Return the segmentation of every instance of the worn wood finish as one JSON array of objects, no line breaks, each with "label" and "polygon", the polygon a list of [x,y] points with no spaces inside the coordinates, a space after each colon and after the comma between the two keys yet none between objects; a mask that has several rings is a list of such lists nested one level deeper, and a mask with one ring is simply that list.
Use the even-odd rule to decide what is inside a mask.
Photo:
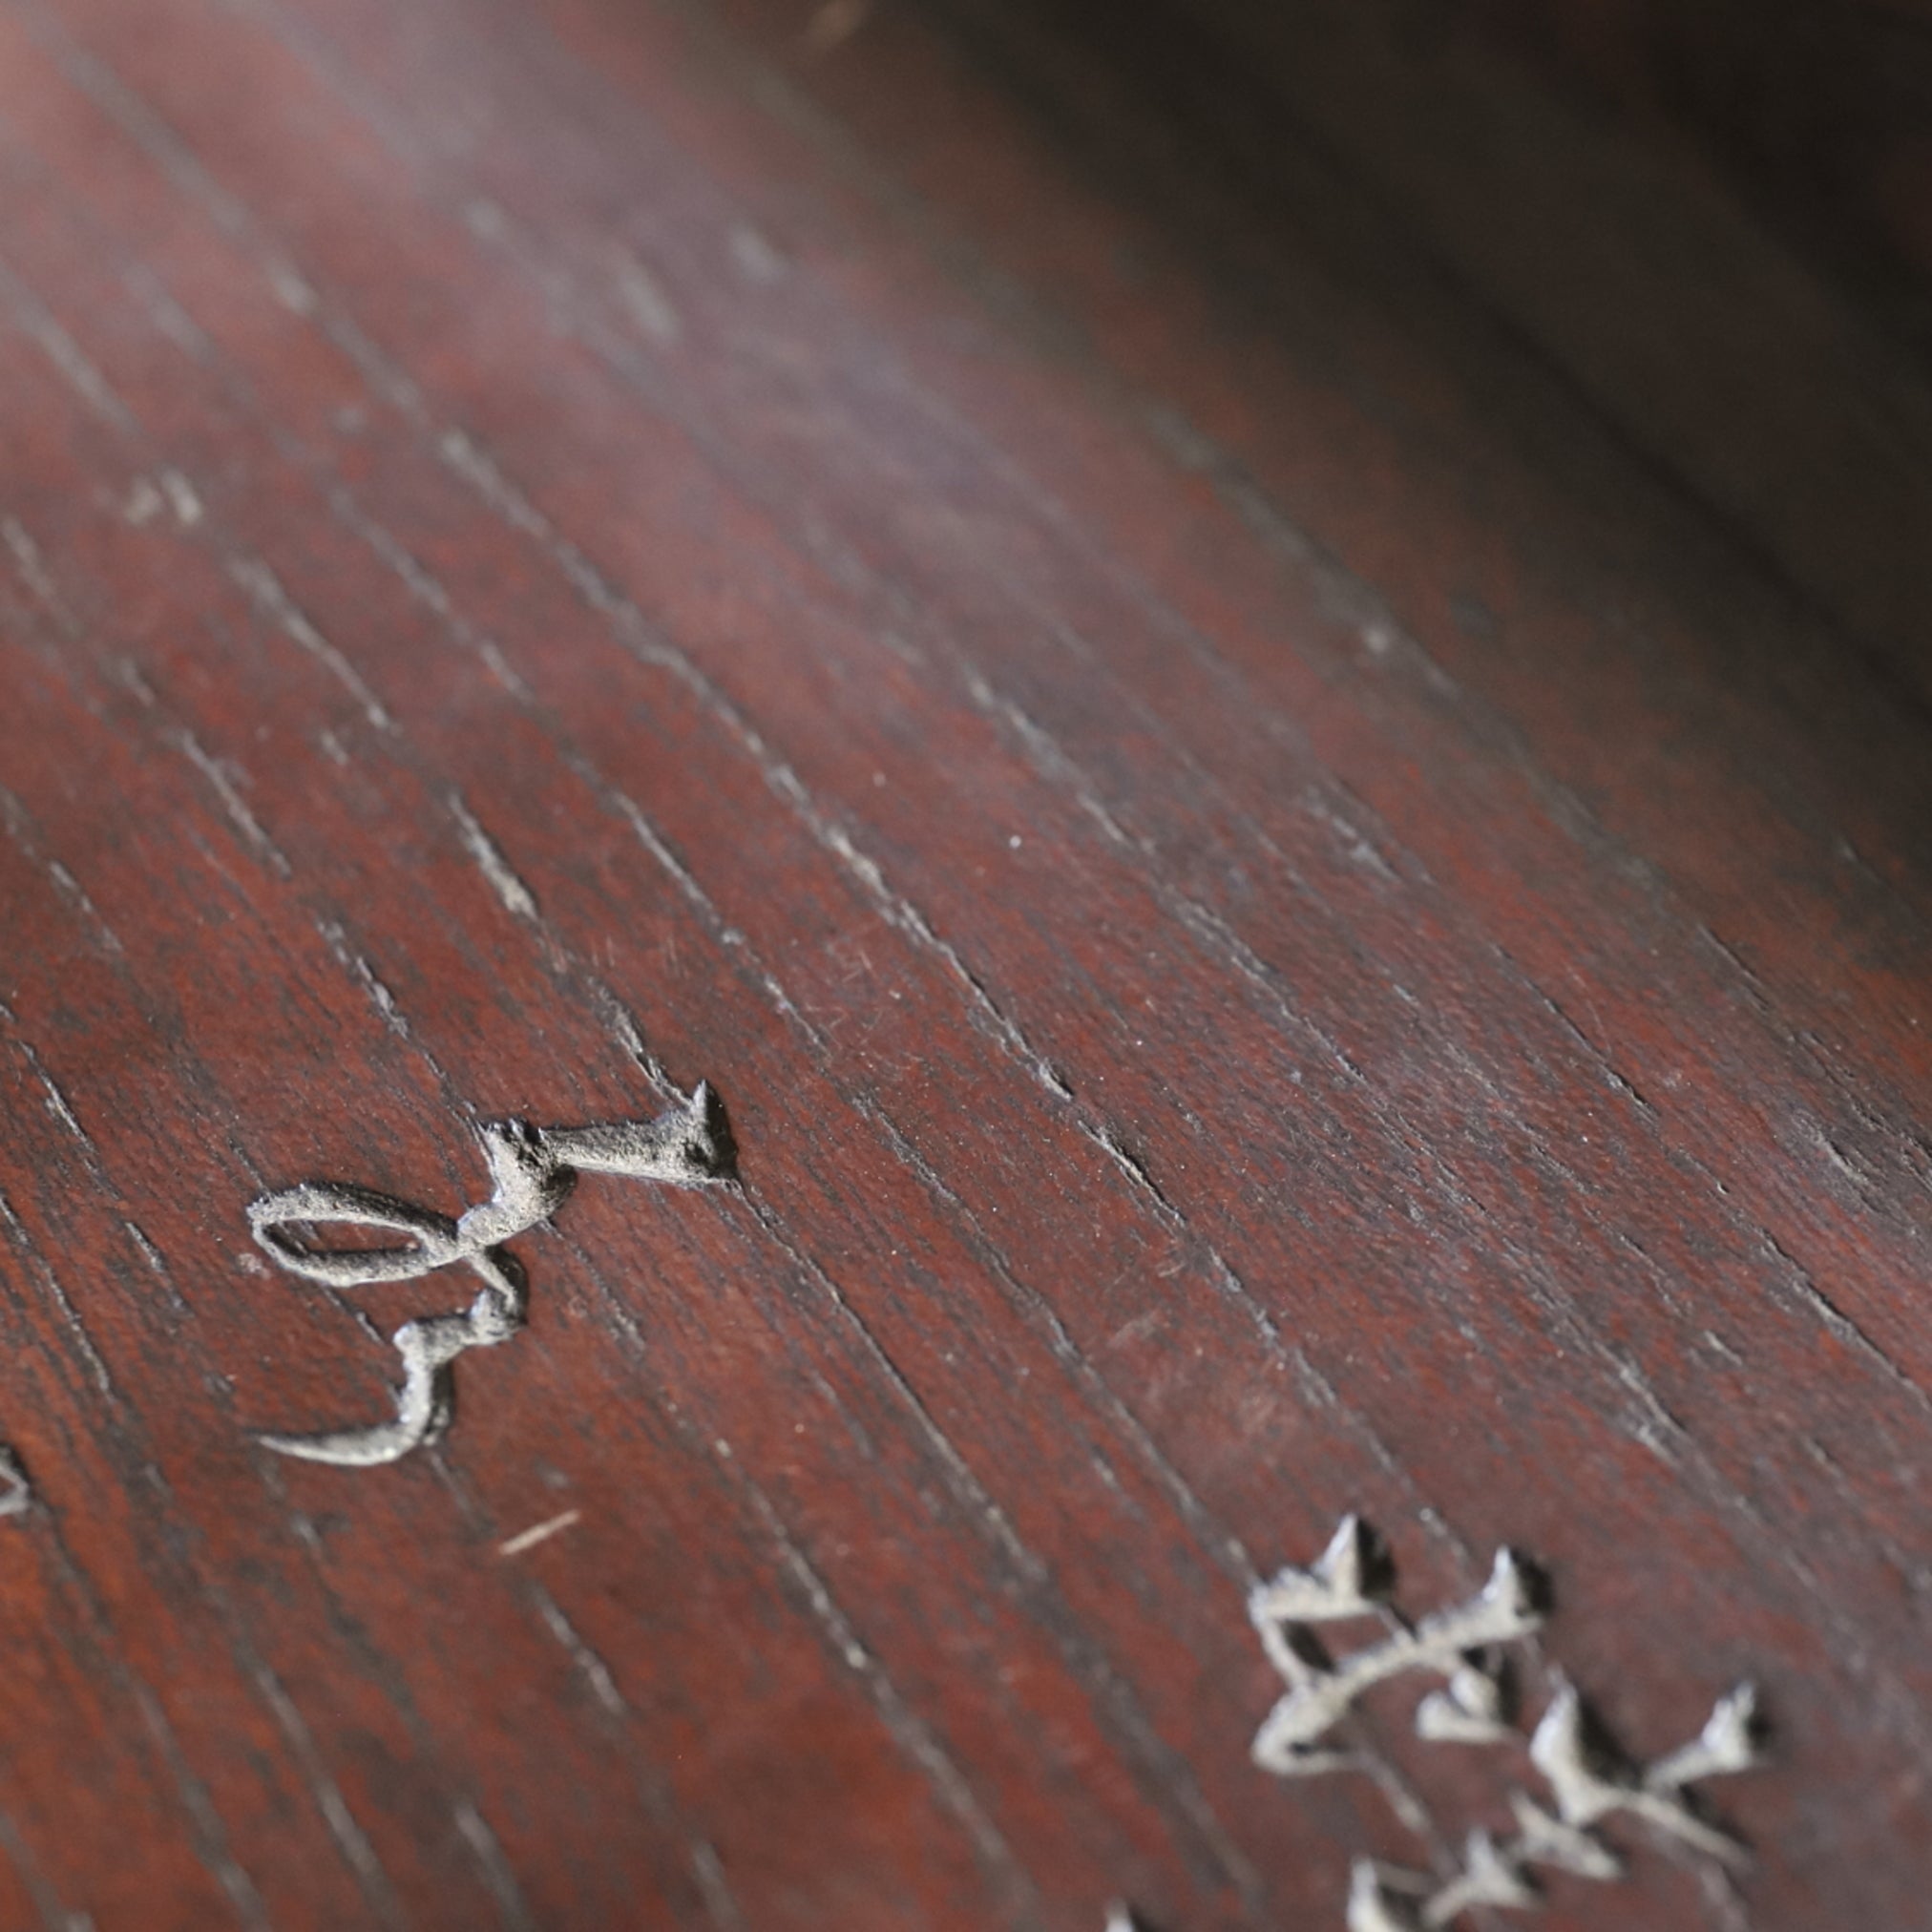
[{"label": "worn wood finish", "polygon": [[[1445,276],[1396,219],[1183,161],[1115,74],[1037,22],[578,0],[8,0],[0,9],[0,651],[5,1418],[39,1502],[1,1528],[0,1924],[101,1927],[1094,1927],[1117,1896],[1166,1928],[1340,1924],[1351,1854],[1419,1857],[1369,1778],[1278,1783],[1246,1755],[1277,1686],[1242,1610],[1254,1573],[1312,1556],[1350,1507],[1388,1532],[1417,1606],[1475,1588],[1504,1541],[1547,1565],[1558,1607],[1530,1676],[1565,1669],[1636,1752],[1676,1745],[1740,1674],[1762,1681],[1781,1738],[1774,1767],[1712,1793],[1759,1855],[1733,1897],[1638,1840],[1628,1889],[1557,1882],[1552,1927],[1921,1923],[1928,1818],[1928,903],[1932,781],[1904,552],[1869,597],[1707,489],[1712,433],[1656,408],[1643,425],[1688,457],[1662,467],[1525,341],[1509,277]],[[460,1364],[458,1424],[443,1446],[379,1472],[294,1465],[249,1438],[382,1416],[396,1319],[459,1305],[434,1279],[336,1301],[266,1269],[242,1211],[263,1186],[358,1180],[450,1214],[485,1194],[471,1121],[639,1118],[704,1077],[730,1106],[744,1187],[685,1195],[599,1180],[529,1237],[530,1330]],[[1374,1707],[1369,1741],[1451,1839],[1504,1789],[1495,1764],[1415,1746],[1400,1694]],[[1807,408],[1856,441],[1870,396],[1822,387]],[[1909,452],[1925,400],[1898,370],[1876,376]],[[1812,368],[1816,340],[1777,313],[1765,353]],[[1836,299],[1786,262],[1807,316]]]}]

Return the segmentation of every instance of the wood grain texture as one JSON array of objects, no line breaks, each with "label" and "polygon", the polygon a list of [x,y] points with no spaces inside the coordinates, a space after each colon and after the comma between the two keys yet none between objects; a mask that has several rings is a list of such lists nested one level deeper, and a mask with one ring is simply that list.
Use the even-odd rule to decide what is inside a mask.
[{"label": "wood grain texture", "polygon": [[[1096,1927],[1118,1897],[1167,1930],[1341,1924],[1351,1854],[1424,1859],[1369,1776],[1284,1785],[1247,1759],[1277,1684],[1246,1624],[1245,1590],[1357,1508],[1388,1533],[1417,1606],[1473,1590],[1504,1542],[1547,1566],[1557,1607],[1530,1675],[1567,1671],[1642,1754],[1677,1745],[1738,1676],[1761,1681],[1780,1737],[1774,1767],[1713,1794],[1759,1856],[1732,1896],[1635,1838],[1628,1887],[1555,1884],[1547,1926],[1906,1926],[1922,1922],[1932,1709],[1927,1661],[1932,830],[1918,379],[1839,349],[1858,329],[1835,294],[1713,197],[1671,229],[1698,265],[1711,234],[1777,281],[1749,378],[1699,396],[1694,361],[1575,360],[1576,286],[1540,306],[1521,251],[1480,249],[1420,149],[1406,211],[1333,152],[1267,175],[1198,149],[1061,22],[953,5],[934,17],[744,0],[0,0],[0,1277],[10,1348],[1,1423],[40,1500],[0,1528],[0,1925],[128,1927]],[[250,1439],[383,1416],[397,1320],[458,1305],[432,1281],[337,1300],[270,1271],[246,1238],[249,1198],[309,1178],[362,1182],[452,1215],[485,1193],[472,1120],[642,1118],[703,1077],[730,1107],[744,1186],[690,1195],[600,1183],[516,1247],[533,1279],[529,1331],[461,1364],[457,1426],[441,1447],[372,1473],[293,1465]],[[1502,1800],[1497,1766],[1414,1744],[1399,1694],[1369,1713],[1369,1748],[1448,1844]],[[1816,508],[1875,437],[1892,453],[1822,525]]]}]

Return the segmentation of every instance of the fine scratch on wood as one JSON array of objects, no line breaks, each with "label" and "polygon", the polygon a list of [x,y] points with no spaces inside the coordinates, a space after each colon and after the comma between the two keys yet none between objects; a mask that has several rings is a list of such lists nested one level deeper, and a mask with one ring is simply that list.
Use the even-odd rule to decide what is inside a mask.
[{"label": "fine scratch on wood", "polygon": [[692,1850],[693,1874],[707,1912],[720,1932],[750,1932],[750,1928],[729,1887],[719,1854],[709,1840],[700,1839],[694,1843]]},{"label": "fine scratch on wood", "polygon": [[[623,1697],[609,1665],[593,1649],[536,1575],[528,1568],[514,1565],[501,1571],[545,1635],[561,1648],[631,1758],[637,1774],[636,1793],[647,1816],[668,1835],[679,1835],[695,1843],[679,1812],[678,1804],[653,1751],[635,1740],[635,1715]],[[432,1465],[472,1540],[480,1542],[494,1532],[484,1509],[461,1475],[445,1457],[433,1457]]]},{"label": "fine scratch on wood", "polygon": [[19,1028],[17,1018],[4,1001],[0,1001],[0,1018],[11,1031],[15,1047],[42,1089],[47,1109],[86,1151],[91,1162],[98,1163],[97,1151],[37,1049]]},{"label": "fine scratch on wood", "polygon": [[90,1147],[92,1144],[62,1091],[45,1070],[37,1068],[45,1091],[48,1109],[75,1140]]},{"label": "fine scratch on wood", "polygon": [[192,529],[202,521],[204,510],[198,494],[190,482],[178,470],[168,468],[161,472],[159,479],[161,490],[179,525]]},{"label": "fine scratch on wood", "polygon": [[73,620],[65,606],[39,545],[28,529],[15,516],[0,516],[0,540],[4,540],[21,580],[38,602],[65,628],[72,625]]},{"label": "fine scratch on wood", "polygon": [[158,477],[136,476],[121,511],[130,526],[144,528],[165,510],[172,513],[178,528],[192,529],[202,521],[206,511],[189,479],[178,470],[170,468],[162,470]]},{"label": "fine scratch on wood", "polygon": [[583,1638],[550,1594],[537,1588],[536,1604],[540,1619],[569,1656],[590,1688],[593,1695],[610,1717],[627,1720],[631,1712],[610,1667]]},{"label": "fine scratch on wood", "polygon": [[786,1567],[830,1646],[850,1670],[865,1683],[884,1723],[904,1751],[921,1765],[971,1835],[989,1871],[1002,1875],[1011,1895],[1038,1910],[1038,1894],[1030,1876],[952,1757],[903,1696],[859,1637],[846,1612],[790,1532],[763,1488],[742,1470],[727,1444],[716,1444],[721,1462],[736,1476],[737,1484],[779,1549]]},{"label": "fine scratch on wood", "polygon": [[536,924],[540,915],[535,895],[503,857],[501,850],[474,817],[460,792],[452,790],[447,803],[457,823],[461,839],[501,904],[516,917]]},{"label": "fine scratch on wood", "polygon": [[0,1850],[17,1874],[40,1918],[44,1932],[82,1932],[76,1922],[83,1916],[67,1910],[57,1891],[45,1875],[20,1829],[9,1814],[0,1809]]},{"label": "fine scratch on wood", "polygon": [[25,331],[72,388],[103,421],[122,431],[136,428],[136,417],[43,300],[25,285],[4,260],[0,260],[0,290],[10,298]]},{"label": "fine scratch on wood", "polygon": [[498,1838],[473,1801],[463,1797],[452,1809],[456,1827],[474,1857],[505,1926],[512,1932],[539,1932],[538,1923],[516,1881],[513,1867]]},{"label": "fine scratch on wood", "polygon": [[0,1226],[4,1226],[16,1248],[24,1254],[58,1310],[102,1396],[117,1401],[117,1392],[108,1366],[73,1300],[5,1194],[0,1192]]},{"label": "fine scratch on wood", "polygon": [[178,750],[191,762],[213,788],[228,819],[258,856],[283,879],[293,876],[289,861],[256,818],[224,763],[209,752],[189,729],[173,725],[166,734]]},{"label": "fine scratch on wood", "polygon": [[231,578],[244,590],[261,613],[280,627],[298,646],[317,661],[354,697],[372,727],[392,733],[396,728],[393,719],[354,666],[291,598],[274,571],[260,558],[244,556],[232,557],[227,565]]},{"label": "fine scratch on wood", "polygon": [[659,278],[631,252],[620,249],[613,260],[613,276],[619,299],[642,334],[662,346],[676,346],[684,331],[678,311]]},{"label": "fine scratch on wood", "polygon": [[364,1827],[359,1823],[325,1759],[306,1722],[278,1676],[264,1661],[252,1659],[255,1685],[273,1713],[330,1832],[356,1879],[377,1922],[388,1932],[408,1932],[410,1918]]},{"label": "fine scratch on wood", "polygon": [[745,281],[760,287],[770,287],[785,280],[790,271],[790,262],[760,228],[748,222],[739,221],[731,224],[727,236],[727,248],[734,266]]},{"label": "fine scratch on wood", "polygon": [[203,1782],[191,1768],[158,1699],[146,1684],[136,1680],[135,1694],[143,1721],[167,1763],[181,1799],[193,1821],[202,1858],[229,1898],[239,1922],[249,1932],[272,1932],[272,1923],[260,1889],[252,1877],[233,1855],[225,1828]]},{"label": "fine scratch on wood", "polygon": [[505,1558],[517,1556],[569,1528],[581,1520],[581,1509],[573,1508],[513,1536],[499,1544],[498,1555]]},{"label": "fine scratch on wood", "polygon": [[8,836],[31,863],[43,869],[70,909],[82,918],[93,940],[104,954],[118,955],[126,951],[78,880],[59,860],[44,853],[34,835],[24,805],[4,787],[0,787],[0,825],[5,825]]}]

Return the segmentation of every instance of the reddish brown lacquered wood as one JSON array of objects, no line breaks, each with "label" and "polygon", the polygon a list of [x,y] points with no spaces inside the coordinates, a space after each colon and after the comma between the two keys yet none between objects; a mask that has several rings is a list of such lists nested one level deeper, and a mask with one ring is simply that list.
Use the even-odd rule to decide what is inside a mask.
[{"label": "reddish brown lacquered wood", "polygon": [[[1186,172],[1135,194],[1133,145],[1066,156],[929,27],[792,11],[351,0],[12,0],[0,10],[0,664],[8,1437],[41,1501],[9,1523],[0,1923],[277,1926],[1095,1926],[1115,1896],[1169,1928],[1339,1923],[1350,1856],[1420,1857],[1365,1778],[1281,1786],[1246,1759],[1273,1688],[1241,1607],[1254,1569],[1312,1555],[1351,1507],[1389,1531],[1418,1606],[1473,1587],[1504,1540],[1549,1565],[1559,1608],[1535,1670],[1568,1669],[1637,1750],[1675,1745],[1736,1676],[1762,1679],[1782,1736],[1775,1767],[1719,1794],[1760,1857],[1728,1903],[1650,1850],[1619,1892],[1560,1884],[1549,1924],[1910,1924],[1922,1890],[1927,1251],[1925,723],[1449,294],[1411,308],[1398,238],[1364,240],[1371,274]],[[444,1446],[373,1473],[296,1466],[247,1438],[382,1414],[395,1319],[448,1305],[438,1281],[368,1292],[368,1324],[260,1260],[241,1210],[264,1186],[356,1179],[452,1213],[483,1191],[471,1119],[637,1117],[703,1076],[726,1097],[745,1188],[678,1197],[595,1176],[535,1235],[529,1332],[459,1366],[460,1418]],[[1371,1733],[1449,1835],[1502,1790],[1491,1767],[1416,1751],[1396,1699]],[[1191,232],[1245,264],[1232,294],[1170,223]]]}]

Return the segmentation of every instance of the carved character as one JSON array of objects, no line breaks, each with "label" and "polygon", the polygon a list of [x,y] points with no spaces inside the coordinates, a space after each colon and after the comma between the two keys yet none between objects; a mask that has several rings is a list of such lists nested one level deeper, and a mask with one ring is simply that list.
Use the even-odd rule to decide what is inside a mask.
[{"label": "carved character", "polygon": [[[478,1129],[493,1186],[491,1198],[453,1219],[378,1192],[348,1184],[308,1183],[262,1196],[246,1208],[253,1237],[280,1267],[302,1277],[343,1290],[416,1278],[461,1262],[483,1283],[467,1312],[407,1321],[391,1337],[405,1366],[394,1422],[312,1435],[263,1435],[258,1439],[280,1454],[344,1466],[372,1466],[396,1460],[442,1433],[452,1413],[452,1365],[462,1351],[504,1342],[524,1325],[528,1287],[521,1266],[502,1245],[557,1211],[581,1172],[612,1173],[669,1186],[702,1186],[730,1179],[733,1153],[723,1111],[707,1083],[700,1083],[688,1102],[650,1122],[544,1128],[517,1120],[491,1121]],[[296,1239],[290,1228],[324,1222],[377,1228],[405,1237],[402,1246],[320,1250]]]}]

